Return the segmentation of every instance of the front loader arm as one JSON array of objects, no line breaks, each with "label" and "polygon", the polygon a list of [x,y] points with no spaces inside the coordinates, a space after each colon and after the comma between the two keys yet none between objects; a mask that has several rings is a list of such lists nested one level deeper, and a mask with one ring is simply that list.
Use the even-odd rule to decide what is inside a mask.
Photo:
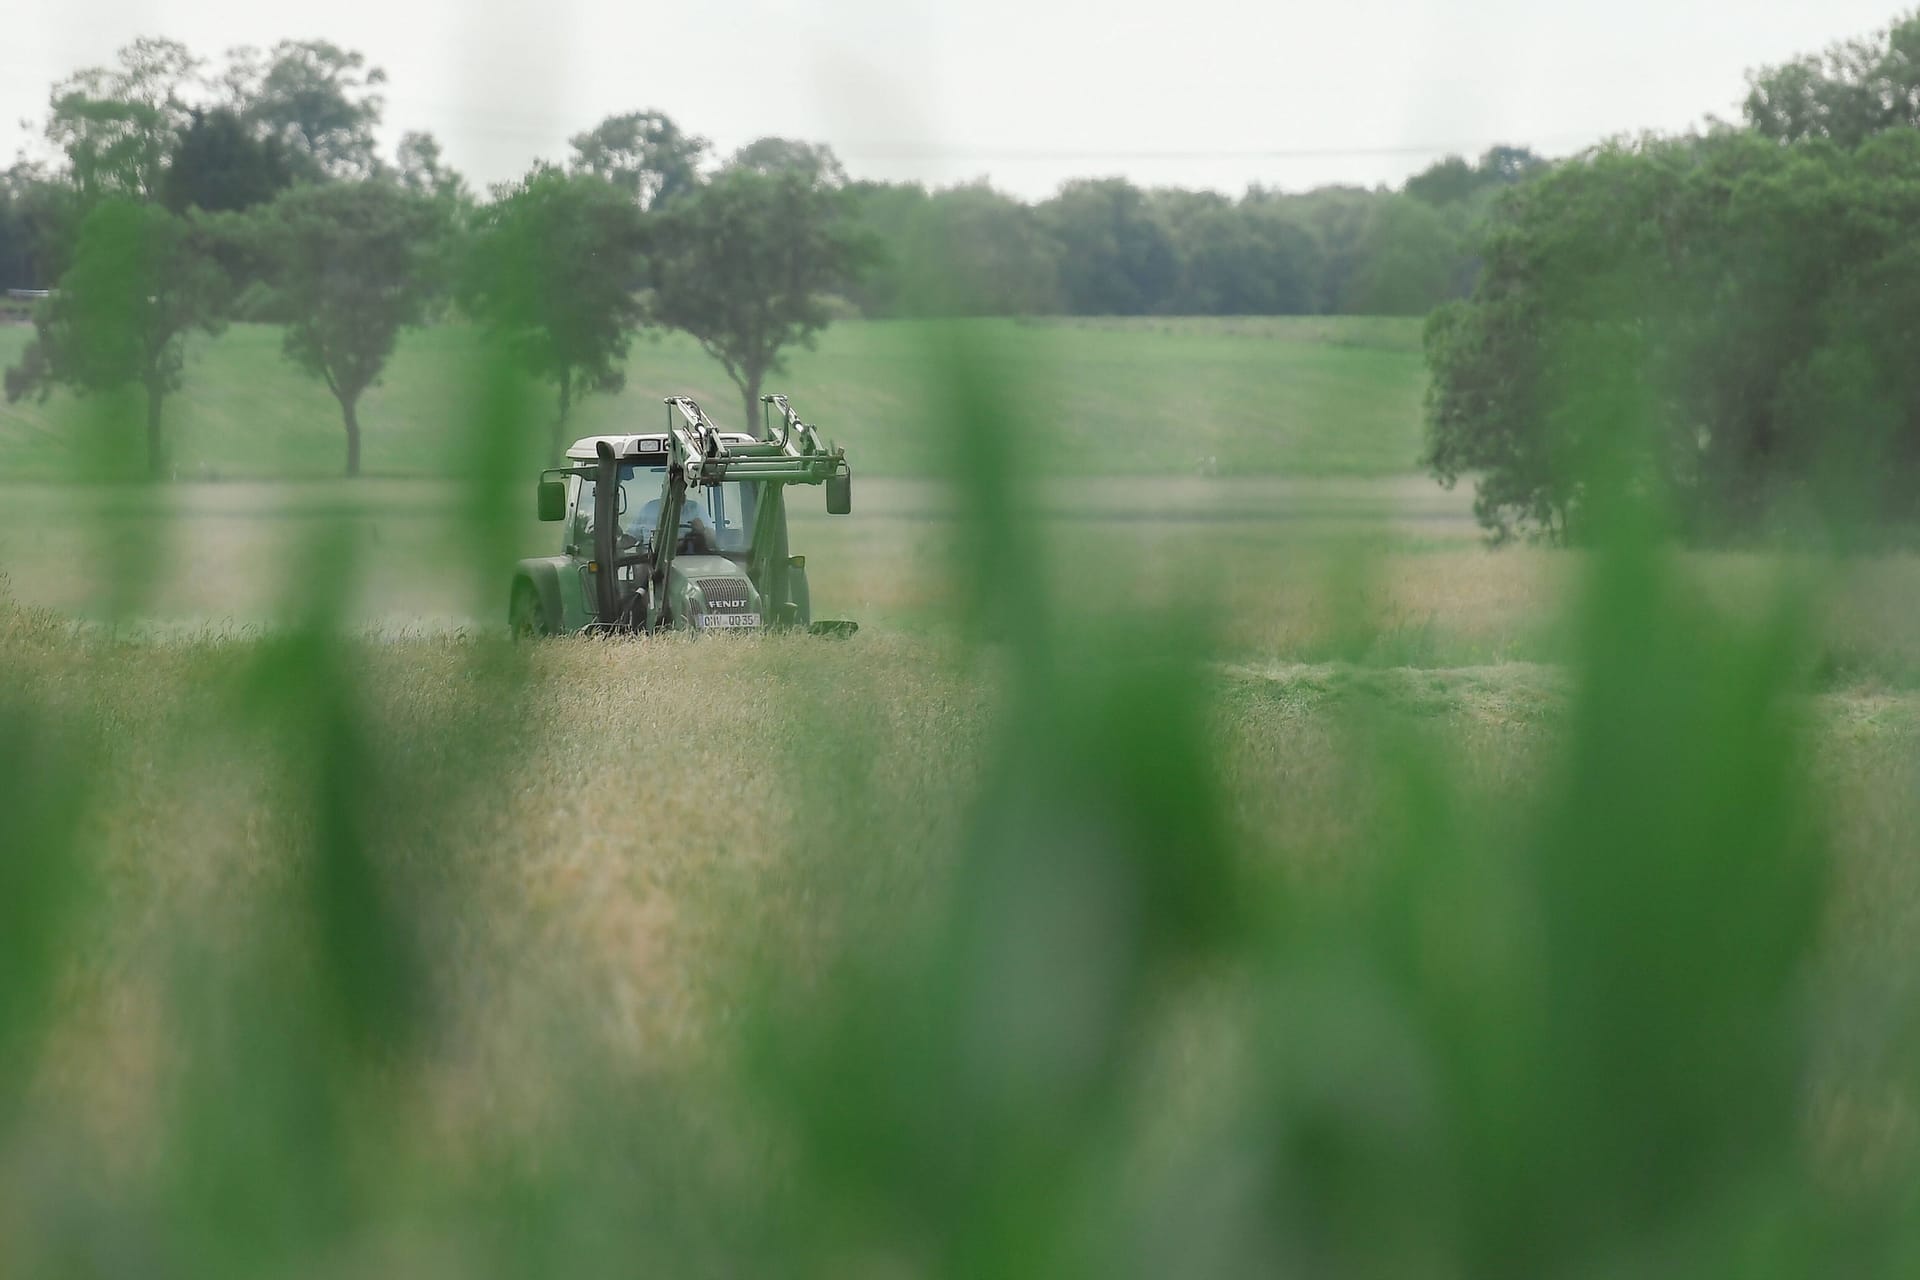
[{"label": "front loader arm", "polygon": [[789,572],[785,534],[786,525],[784,511],[786,484],[777,482],[769,482],[757,486],[753,536],[749,553],[748,574],[769,610],[771,623],[785,624],[784,610],[790,599]]},{"label": "front loader arm", "polygon": [[669,463],[663,485],[651,549],[650,592],[647,629],[652,630],[670,622],[667,587],[672,562],[677,550],[681,514],[684,507],[686,488],[684,467],[677,457]]}]

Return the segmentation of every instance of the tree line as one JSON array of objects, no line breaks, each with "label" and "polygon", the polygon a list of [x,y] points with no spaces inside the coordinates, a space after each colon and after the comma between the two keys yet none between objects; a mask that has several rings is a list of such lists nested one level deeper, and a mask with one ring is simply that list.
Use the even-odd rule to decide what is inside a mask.
[{"label": "tree line", "polygon": [[1829,530],[1879,528],[1920,518],[1920,70],[1920,13],[1873,35],[1751,74],[1740,122],[1718,122],[1688,135],[1615,141],[1559,165],[1497,201],[1484,235],[1481,272],[1470,298],[1435,311],[1427,326],[1429,465],[1444,482],[1473,478],[1480,521],[1498,537],[1531,534],[1577,542],[1591,526],[1597,478],[1664,492],[1685,535],[1709,539],[1746,537],[1808,522]]},{"label": "tree line", "polygon": [[387,77],[360,54],[320,40],[234,50],[212,65],[176,42],[145,38],[122,50],[114,66],[82,71],[53,87],[43,133],[61,160],[0,173],[0,284],[55,292],[36,312],[36,341],[5,378],[8,397],[134,388],[144,395],[151,466],[163,468],[165,397],[180,385],[184,338],[238,320],[283,325],[285,356],[324,385],[340,406],[349,475],[360,467],[359,398],[378,378],[401,330],[453,314],[477,324],[554,393],[556,443],[579,395],[616,388],[633,333],[649,324],[690,332],[729,374],[753,423],[763,382],[786,352],[850,309],[872,316],[1421,313],[1469,288],[1477,267],[1471,234],[1496,194],[1546,167],[1525,149],[1497,148],[1476,162],[1449,157],[1395,191],[1333,188],[1295,195],[1255,188],[1237,199],[1210,192],[1141,189],[1119,178],[1070,182],[1048,201],[1025,203],[979,182],[946,189],[852,180],[827,146],[766,137],[724,157],[659,111],[620,113],[573,137],[565,163],[537,163],[523,179],[476,195],[426,132],[405,132],[390,158],[376,144]]},{"label": "tree line", "polygon": [[1321,314],[1424,315],[1439,303],[1465,295],[1476,273],[1475,231],[1497,193],[1544,170],[1547,162],[1522,147],[1494,147],[1476,162],[1449,156],[1408,181],[1400,192],[1339,186],[1292,194],[1255,187],[1237,199],[1218,192],[1140,188],[1119,177],[1070,181],[1048,200],[1029,205],[979,182],[931,192],[914,184],[854,183],[860,215],[885,250],[881,268],[864,279],[853,298],[869,315],[1314,315]]},{"label": "tree line", "polygon": [[619,115],[574,138],[566,164],[537,163],[523,178],[476,198],[427,133],[406,133],[390,161],[375,146],[385,76],[358,54],[318,40],[233,51],[215,72],[176,42],[143,39],[123,50],[115,67],[84,71],[53,89],[45,133],[64,159],[46,169],[17,163],[0,186],[0,269],[25,286],[53,289],[34,310],[35,337],[4,379],[9,400],[59,389],[144,396],[149,467],[165,470],[165,398],[182,383],[186,337],[240,320],[281,325],[285,357],[324,386],[340,406],[348,475],[361,468],[360,398],[379,378],[402,330],[456,313],[554,392],[556,448],[578,395],[616,388],[632,336],[645,324],[680,329],[696,338],[739,386],[748,424],[757,423],[760,387],[788,348],[811,340],[878,253],[829,154],[806,144],[766,138],[714,163],[708,144],[654,111]]}]

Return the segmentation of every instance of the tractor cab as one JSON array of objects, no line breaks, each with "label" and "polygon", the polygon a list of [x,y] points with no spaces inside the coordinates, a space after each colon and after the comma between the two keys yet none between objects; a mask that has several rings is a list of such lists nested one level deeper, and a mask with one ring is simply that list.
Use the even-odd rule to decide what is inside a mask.
[{"label": "tractor cab", "polygon": [[[618,463],[614,478],[618,486],[614,504],[619,527],[615,540],[625,546],[641,544],[651,548],[667,482],[669,458],[658,437],[589,437],[576,441],[566,452],[575,474],[566,477],[566,525],[570,539],[581,548],[591,548],[597,480],[595,464],[600,443],[607,443],[615,450]],[[751,485],[735,480],[712,484],[683,503],[677,528],[681,553],[746,554],[750,551],[753,526],[753,493]],[[752,443],[752,437],[730,434],[729,441]]]},{"label": "tractor cab", "polygon": [[782,396],[764,398],[781,416],[767,439],[717,429],[693,400],[669,397],[667,430],[656,434],[586,437],[569,446],[566,466],[543,474],[538,495],[540,519],[562,524],[561,555],[521,562],[511,610],[516,631],[549,634],[594,630],[739,629],[801,628],[839,635],[852,634],[854,623],[814,623],[803,557],[789,555],[785,513],[786,489],[795,484],[826,485],[830,513],[850,510],[850,477],[843,451],[823,445],[814,428],[801,422]]}]

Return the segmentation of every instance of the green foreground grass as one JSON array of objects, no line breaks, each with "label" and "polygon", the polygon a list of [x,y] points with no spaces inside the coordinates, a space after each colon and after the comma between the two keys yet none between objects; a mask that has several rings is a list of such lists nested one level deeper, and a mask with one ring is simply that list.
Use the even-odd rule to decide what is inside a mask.
[{"label": "green foreground grass", "polygon": [[[1226,475],[1364,476],[1417,470],[1424,375],[1417,320],[1263,318],[839,323],[823,333],[816,350],[793,352],[789,372],[768,381],[846,447],[863,475],[920,475],[936,467],[925,423],[942,412],[943,389],[933,365],[956,338],[994,360],[1008,392],[1042,430],[1033,457],[1075,473],[1101,475],[1192,474],[1204,464]],[[277,328],[239,324],[218,337],[190,339],[183,389],[167,403],[166,422],[178,476],[317,478],[338,474],[345,451],[338,410],[322,387],[281,358]],[[457,470],[483,358],[474,330],[447,325],[405,335],[383,381],[362,402],[367,474],[432,477]],[[636,340],[622,393],[586,397],[574,415],[571,435],[650,429],[664,421],[661,396],[692,393],[726,427],[743,414],[738,393],[717,365],[683,334],[659,334]],[[75,465],[71,446],[99,405],[57,393],[49,402],[0,405],[0,477],[45,477]],[[543,447],[552,393],[535,390],[527,418],[534,448]],[[15,363],[32,330],[0,325],[0,367]]]}]

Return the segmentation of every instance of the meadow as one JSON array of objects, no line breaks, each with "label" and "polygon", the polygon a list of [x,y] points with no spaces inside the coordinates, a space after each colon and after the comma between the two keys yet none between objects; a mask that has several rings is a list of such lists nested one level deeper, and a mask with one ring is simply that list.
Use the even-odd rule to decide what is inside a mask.
[{"label": "meadow", "polygon": [[[237,329],[202,352],[259,371],[197,394],[259,403],[197,426],[177,399],[184,460],[221,459],[221,478],[156,486],[62,484],[30,459],[0,481],[0,840],[21,851],[0,900],[0,1048],[0,1157],[0,1260],[12,1273],[163,1268],[193,1274],[349,1274],[1238,1275],[1286,1268],[1341,1275],[1733,1274],[1762,1254],[1795,1265],[1912,1257],[1916,1052],[1908,943],[1919,920],[1919,559],[1663,550],[1632,535],[1582,553],[1482,546],[1465,503],[1416,476],[1419,376],[1404,326],[1123,322],[996,327],[1032,360],[957,383],[903,326],[845,326],[794,367],[862,464],[851,518],[795,512],[819,612],[861,621],[859,636],[504,643],[503,566],[549,544],[523,481],[489,493],[434,470],[463,419],[422,408],[415,431],[369,435],[372,479],[330,480],[326,405],[294,415],[263,335]],[[1112,468],[1065,475],[1052,459],[1099,442]],[[248,423],[279,405],[288,428],[268,455]],[[428,398],[417,348],[386,392]],[[41,430],[16,407],[0,439]]]},{"label": "meadow", "polygon": [[[954,330],[990,348],[1026,421],[1033,425],[1032,459],[1090,475],[1192,475],[1201,456],[1225,475],[1388,476],[1417,469],[1423,372],[1418,321],[1382,319],[975,320],[961,323],[845,322],[827,329],[815,350],[792,352],[788,372],[768,382],[851,451],[864,475],[925,475],[940,468],[939,452],[958,442],[932,440],[926,427],[941,410],[926,352]],[[323,479],[339,474],[344,447],[338,409],[324,389],[280,358],[278,328],[237,324],[218,337],[190,339],[183,388],[166,403],[174,469],[179,478]],[[473,329],[451,324],[406,334],[383,380],[362,402],[367,474],[390,477],[432,477],[463,473],[470,430],[459,388],[475,381],[482,356]],[[683,334],[655,334],[635,340],[622,392],[580,399],[569,435],[649,430],[664,422],[664,395],[693,394],[723,426],[734,428],[742,413],[739,394],[713,361]],[[68,447],[91,406],[61,393],[47,403],[0,404],[0,476],[54,476],[75,463]],[[0,368],[14,363],[33,331],[25,325],[0,325]]]}]

